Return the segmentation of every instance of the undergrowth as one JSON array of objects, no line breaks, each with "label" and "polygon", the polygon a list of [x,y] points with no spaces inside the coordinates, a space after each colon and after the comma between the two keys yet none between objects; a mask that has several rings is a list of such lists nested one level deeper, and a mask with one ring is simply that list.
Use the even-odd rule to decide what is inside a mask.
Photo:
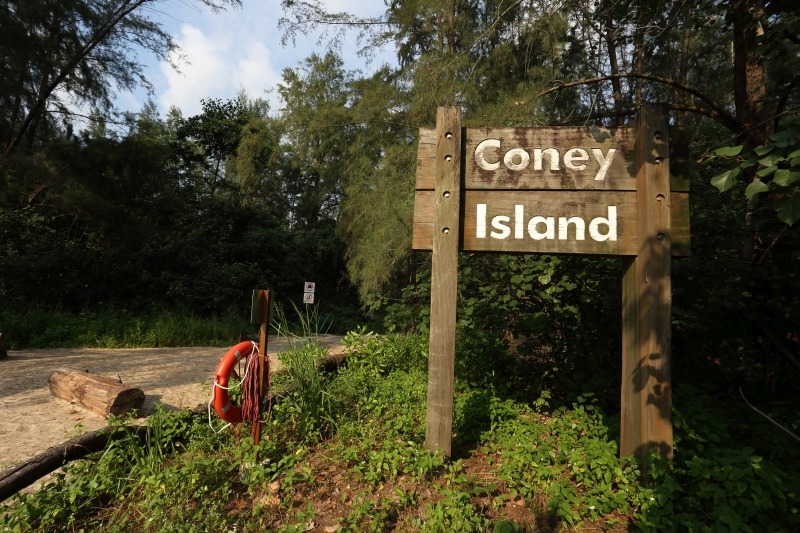
[{"label": "undergrowth", "polygon": [[126,348],[182,346],[226,346],[238,340],[241,334],[248,332],[253,328],[232,311],[221,315],[201,317],[187,310],[172,311],[159,310],[145,316],[132,316],[124,310],[116,311],[71,313],[55,313],[42,310],[31,310],[21,313],[7,311],[0,311],[0,329],[3,333],[7,348],[16,350],[25,349],[82,347],[99,348]]},{"label": "undergrowth", "polygon": [[497,376],[482,383],[461,377],[456,382],[453,456],[448,458],[425,450],[426,339],[415,336],[375,337],[362,331],[346,335],[347,361],[333,374],[324,374],[316,364],[322,355],[316,346],[301,345],[283,357],[291,369],[283,381],[285,387],[264,425],[261,444],[255,446],[245,430],[215,434],[201,416],[160,411],[148,419],[148,432],[144,440],[131,433],[101,453],[71,465],[36,493],[19,495],[4,504],[1,531],[323,531],[555,531],[562,530],[653,531],[791,531],[800,528],[798,450],[771,434],[758,435],[766,449],[748,445],[740,420],[696,389],[676,390],[674,461],[653,458],[646,483],[635,459],[618,457],[618,420],[603,410],[591,390],[566,402],[557,402],[543,389],[533,401],[523,400],[497,386]]}]

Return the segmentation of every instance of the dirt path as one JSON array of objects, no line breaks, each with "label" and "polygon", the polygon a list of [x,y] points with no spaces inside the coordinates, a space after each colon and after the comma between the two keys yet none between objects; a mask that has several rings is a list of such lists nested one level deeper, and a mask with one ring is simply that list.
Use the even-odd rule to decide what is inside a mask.
[{"label": "dirt path", "polygon": [[[176,409],[208,403],[215,369],[226,349],[217,347],[184,347],[178,348],[104,349],[58,349],[19,351],[9,351],[8,358],[0,361],[0,470],[4,470],[76,435],[106,426],[106,418],[51,396],[48,386],[48,378],[54,370],[63,367],[85,370],[91,373],[121,378],[125,384],[142,389],[145,394],[145,410],[150,410],[157,404]],[[279,370],[280,364],[276,354],[287,349],[290,343],[285,339],[270,339],[268,346],[272,371]],[[340,348],[341,336],[321,335],[317,341],[334,352]]]}]

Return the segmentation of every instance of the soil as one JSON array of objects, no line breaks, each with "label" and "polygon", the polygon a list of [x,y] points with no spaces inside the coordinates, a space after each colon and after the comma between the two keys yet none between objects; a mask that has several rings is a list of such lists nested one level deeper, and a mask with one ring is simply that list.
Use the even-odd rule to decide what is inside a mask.
[{"label": "soil", "polygon": [[[179,347],[173,348],[105,349],[58,349],[9,351],[7,358],[0,360],[0,401],[3,417],[0,421],[0,471],[7,469],[75,436],[107,426],[107,418],[52,396],[48,386],[48,378],[54,370],[65,367],[120,379],[124,384],[141,389],[145,394],[144,414],[151,412],[158,403],[169,409],[194,408],[208,403],[215,369],[226,349],[218,347]],[[276,354],[289,348],[289,342],[284,338],[269,339],[268,346],[272,372],[280,371],[280,362]],[[332,335],[320,335],[316,341],[334,353],[341,350],[341,337]]]}]

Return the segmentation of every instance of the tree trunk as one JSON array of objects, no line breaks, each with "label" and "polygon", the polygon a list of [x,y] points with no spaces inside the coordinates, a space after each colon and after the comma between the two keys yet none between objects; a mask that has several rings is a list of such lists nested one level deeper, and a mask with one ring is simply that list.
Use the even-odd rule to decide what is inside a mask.
[{"label": "tree trunk", "polygon": [[[767,78],[758,47],[764,39],[764,27],[762,23],[764,16],[763,0],[731,0],[731,11],[733,22],[734,97],[737,121],[740,125],[739,141],[743,146],[746,153],[767,141],[769,121],[766,116],[766,94]],[[753,214],[757,208],[758,196],[753,196],[748,202],[747,210],[745,215],[742,253],[745,260],[753,260],[757,256],[753,223]],[[755,167],[745,170],[746,181],[751,182],[755,175]]]}]

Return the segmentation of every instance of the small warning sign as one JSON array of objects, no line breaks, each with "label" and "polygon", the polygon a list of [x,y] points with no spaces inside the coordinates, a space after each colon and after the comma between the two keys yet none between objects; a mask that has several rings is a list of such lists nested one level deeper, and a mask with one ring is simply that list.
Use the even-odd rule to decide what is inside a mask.
[{"label": "small warning sign", "polygon": [[315,282],[305,282],[304,285],[303,303],[308,304],[313,304],[314,302]]}]

